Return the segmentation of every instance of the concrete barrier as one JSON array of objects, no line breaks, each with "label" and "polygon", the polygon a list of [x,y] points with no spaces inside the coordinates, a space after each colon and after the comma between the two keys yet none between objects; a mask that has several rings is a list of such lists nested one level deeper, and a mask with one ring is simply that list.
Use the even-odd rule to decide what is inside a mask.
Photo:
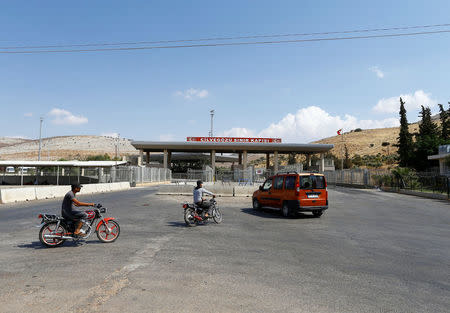
[{"label": "concrete barrier", "polygon": [[36,199],[38,200],[54,198],[58,197],[62,197],[70,190],[70,186],[50,186],[46,187],[35,187],[36,191]]},{"label": "concrete barrier", "polygon": [[234,189],[234,196],[241,196],[250,197],[252,196],[254,191],[258,189],[258,186],[254,185],[256,186],[235,186]]},{"label": "concrete barrier", "polygon": [[[158,194],[165,195],[187,195],[192,196],[195,185],[161,185],[158,190]],[[218,196],[233,196],[233,186],[214,185],[204,186],[204,187]]]},{"label": "concrete barrier", "polygon": [[[232,197],[234,194],[234,190],[233,186],[219,185],[210,185],[212,186],[208,186],[207,189],[212,192],[218,196],[223,196],[228,197],[226,196]],[[192,195],[192,190],[191,193]]]},{"label": "concrete barrier", "polygon": [[11,203],[21,201],[26,201],[35,200],[36,198],[36,188],[34,187],[25,187],[21,188],[15,188],[1,189],[0,192],[0,203]]},{"label": "concrete barrier", "polygon": [[[13,188],[4,188],[0,189],[0,203],[9,203],[25,201],[48,199],[62,197],[70,190],[71,186],[34,186],[30,187]],[[129,182],[119,182],[121,183],[89,184],[85,184],[81,190],[80,195],[123,190],[127,190],[131,188]]]},{"label": "concrete barrier", "polygon": [[161,185],[158,190],[158,194],[169,195],[192,195],[193,190],[195,186],[189,185]]}]

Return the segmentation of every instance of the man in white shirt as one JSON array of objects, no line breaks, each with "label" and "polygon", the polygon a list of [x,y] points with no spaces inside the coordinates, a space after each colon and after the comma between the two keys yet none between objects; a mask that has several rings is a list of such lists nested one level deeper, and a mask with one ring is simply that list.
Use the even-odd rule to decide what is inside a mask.
[{"label": "man in white shirt", "polygon": [[203,183],[200,179],[197,182],[197,187],[194,188],[193,192],[194,202],[198,207],[202,209],[203,212],[207,212],[203,215],[202,213],[202,217],[208,217],[208,213],[210,206],[210,205],[209,201],[204,201],[203,195],[204,193],[212,196],[215,197],[215,195],[211,192],[204,188],[203,187]]}]

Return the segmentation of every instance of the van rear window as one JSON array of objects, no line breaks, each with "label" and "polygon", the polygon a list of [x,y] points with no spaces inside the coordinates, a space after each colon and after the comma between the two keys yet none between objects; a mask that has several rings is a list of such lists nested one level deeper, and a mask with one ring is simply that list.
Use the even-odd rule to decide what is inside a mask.
[{"label": "van rear window", "polygon": [[301,176],[300,179],[300,188],[303,189],[325,189],[325,180],[324,176],[319,176],[311,175],[309,176]]}]

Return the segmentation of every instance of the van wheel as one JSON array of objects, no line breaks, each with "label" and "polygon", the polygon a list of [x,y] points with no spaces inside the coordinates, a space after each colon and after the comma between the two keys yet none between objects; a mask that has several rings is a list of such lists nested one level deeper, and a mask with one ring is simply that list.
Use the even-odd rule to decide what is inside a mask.
[{"label": "van wheel", "polygon": [[287,202],[284,202],[282,207],[281,212],[284,217],[290,217],[291,215],[291,213]]},{"label": "van wheel", "polygon": [[319,218],[323,213],[323,211],[321,210],[316,210],[312,212],[314,217]]},{"label": "van wheel", "polygon": [[261,205],[260,204],[256,198],[254,198],[253,201],[253,209],[257,210],[261,209]]}]

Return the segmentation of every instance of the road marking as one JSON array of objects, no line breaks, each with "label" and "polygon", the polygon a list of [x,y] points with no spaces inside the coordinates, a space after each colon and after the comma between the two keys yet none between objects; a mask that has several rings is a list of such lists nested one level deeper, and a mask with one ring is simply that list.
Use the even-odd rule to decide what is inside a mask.
[{"label": "road marking", "polygon": [[86,304],[77,304],[73,306],[73,311],[78,313],[97,312],[99,311],[101,306],[105,303],[112,297],[116,295],[124,288],[130,285],[129,274],[138,269],[150,265],[149,261],[159,252],[166,243],[172,239],[173,235],[165,235],[165,236],[154,238],[149,242],[145,246],[142,250],[137,251],[134,256],[130,259],[129,263],[124,266],[119,270],[117,270],[105,278],[105,280],[100,284],[91,288],[88,293],[90,295]]}]

